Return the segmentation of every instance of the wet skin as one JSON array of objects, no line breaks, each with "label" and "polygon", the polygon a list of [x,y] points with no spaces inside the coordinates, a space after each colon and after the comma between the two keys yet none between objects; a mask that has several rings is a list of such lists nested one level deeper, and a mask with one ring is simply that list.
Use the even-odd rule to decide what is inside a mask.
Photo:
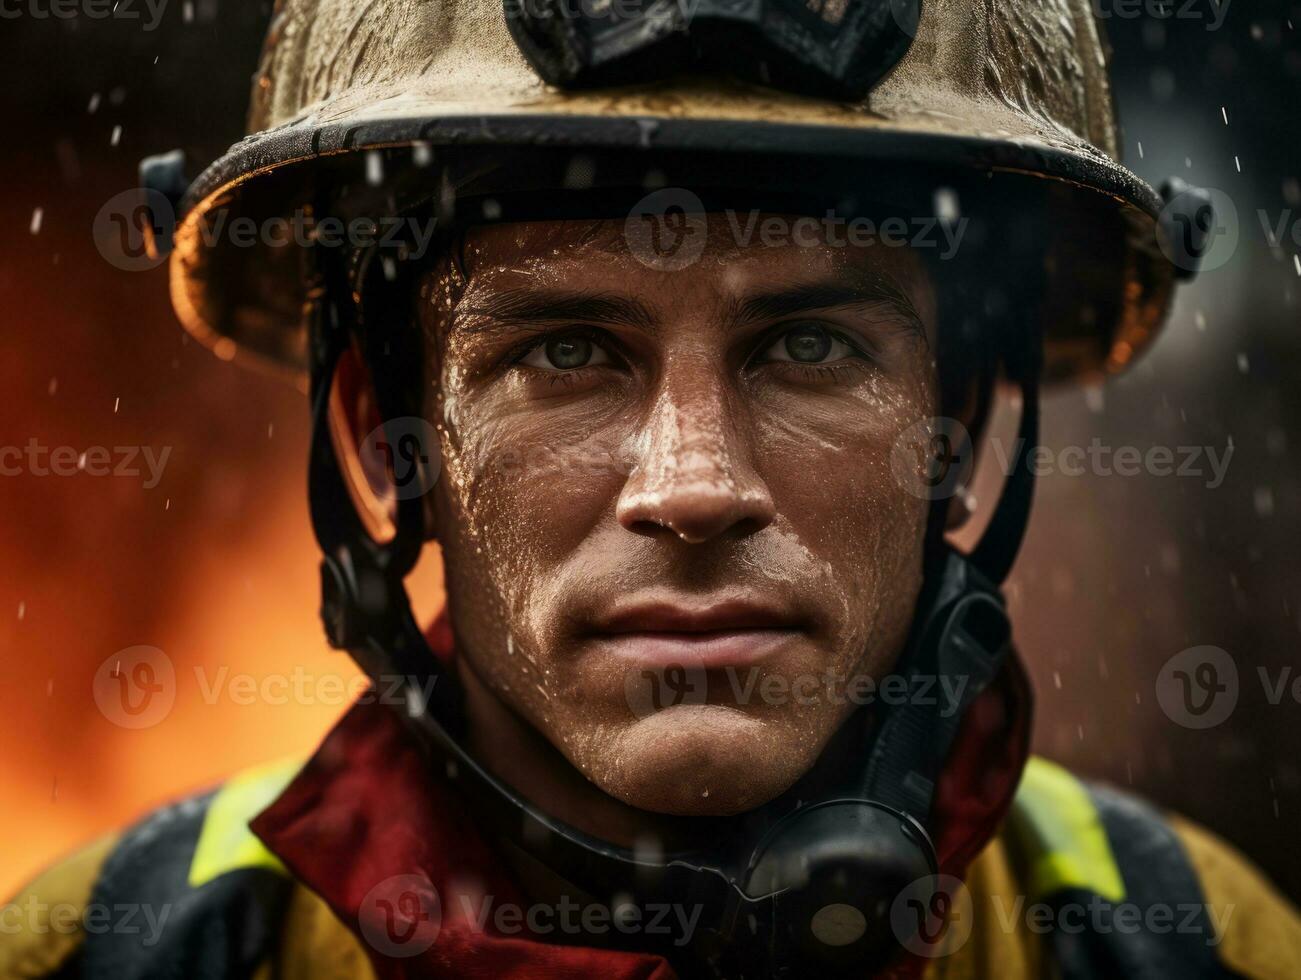
[{"label": "wet skin", "polygon": [[420,302],[431,355],[427,413],[441,432],[442,477],[428,500],[432,524],[445,556],[447,590],[476,751],[498,774],[563,819],[615,840],[631,841],[655,824],[654,814],[717,815],[744,811],[770,800],[806,772],[854,704],[827,694],[827,679],[885,675],[902,649],[920,584],[926,504],[895,481],[889,455],[901,431],[937,412],[933,294],[918,258],[904,248],[735,245],[717,220],[701,260],[677,272],[648,268],[628,249],[621,222],[545,222],[472,229],[458,258],[430,272]]}]

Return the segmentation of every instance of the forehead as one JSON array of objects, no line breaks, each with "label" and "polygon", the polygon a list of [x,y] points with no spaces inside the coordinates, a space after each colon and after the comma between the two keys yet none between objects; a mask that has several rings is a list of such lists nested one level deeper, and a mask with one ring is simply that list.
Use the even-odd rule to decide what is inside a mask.
[{"label": "forehead", "polygon": [[676,309],[710,307],[781,289],[828,285],[861,289],[865,296],[896,295],[913,306],[918,318],[929,328],[933,321],[933,295],[926,267],[917,251],[900,244],[850,242],[843,226],[829,226],[814,217],[753,212],[713,212],[695,215],[637,216],[628,219],[545,221],[479,226],[467,230],[459,257],[465,295],[499,292],[583,290],[634,295],[657,315],[671,316]]}]

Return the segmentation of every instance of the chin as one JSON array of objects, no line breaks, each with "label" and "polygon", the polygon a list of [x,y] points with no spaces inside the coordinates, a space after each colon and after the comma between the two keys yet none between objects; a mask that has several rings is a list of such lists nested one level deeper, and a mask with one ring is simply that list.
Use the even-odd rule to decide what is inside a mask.
[{"label": "chin", "polygon": [[613,740],[612,761],[603,778],[594,780],[606,792],[628,805],[658,813],[686,816],[725,816],[752,810],[774,798],[790,786],[814,760],[803,758],[792,733],[730,706],[684,705],[670,708],[633,723]]}]

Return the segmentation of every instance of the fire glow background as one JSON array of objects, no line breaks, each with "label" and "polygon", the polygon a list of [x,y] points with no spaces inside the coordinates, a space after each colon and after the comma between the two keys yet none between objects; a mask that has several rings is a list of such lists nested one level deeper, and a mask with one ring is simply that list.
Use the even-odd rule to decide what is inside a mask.
[{"label": "fire glow background", "polygon": [[[316,557],[305,510],[306,403],[298,390],[216,360],[180,332],[169,309],[164,270],[124,274],[97,254],[90,225],[101,204],[134,184],[138,158],[182,145],[196,169],[237,139],[260,38],[270,14],[265,4],[175,0],[152,32],[139,21],[36,18],[25,3],[0,23],[0,83],[7,125],[0,160],[0,446],[172,448],[160,484],[146,490],[143,477],[0,476],[0,713],[4,777],[0,784],[0,897],[60,854],[174,796],[205,787],[244,765],[310,749],[343,709],[331,685],[356,676],[346,656],[327,650],[317,620]],[[1044,443],[1055,448],[1074,445],[1235,447],[1225,483],[1212,490],[1195,478],[1051,476],[1042,481],[1037,512],[1011,593],[1020,645],[1038,691],[1037,749],[1085,774],[1134,788],[1214,829],[1251,855],[1293,896],[1301,895],[1301,857],[1293,836],[1301,816],[1301,703],[1270,704],[1256,670],[1275,681],[1301,673],[1301,464],[1301,260],[1290,234],[1271,248],[1261,225],[1301,222],[1301,5],[1271,0],[1192,4],[1202,19],[1154,16],[1161,3],[1116,4],[1108,20],[1129,163],[1155,183],[1171,172],[1227,192],[1238,208],[1241,242],[1232,261],[1185,291],[1165,337],[1128,377],[1095,393],[1065,392],[1048,401]],[[1175,726],[1156,705],[1155,682],[1162,663],[1185,647],[1220,645],[1237,659],[1243,694],[1228,722],[1203,733]],[[97,667],[117,651],[142,643],[163,649],[177,668],[177,702],[163,723],[137,732],[115,726],[97,709],[90,685]],[[241,703],[228,683],[243,674],[257,682],[296,675],[322,683],[311,703]],[[423,573],[422,605],[438,607],[437,570]],[[1208,30],[1214,9],[1226,12],[1218,30]]]}]

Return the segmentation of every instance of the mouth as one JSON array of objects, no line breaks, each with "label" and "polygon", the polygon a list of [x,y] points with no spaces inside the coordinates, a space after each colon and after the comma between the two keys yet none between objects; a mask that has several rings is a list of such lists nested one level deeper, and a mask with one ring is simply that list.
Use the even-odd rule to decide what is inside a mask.
[{"label": "mouth", "polygon": [[792,611],[778,603],[732,598],[710,602],[662,600],[639,600],[635,598],[622,600],[606,615],[598,618],[591,637],[615,655],[645,667],[661,668],[683,666],[711,669],[751,666],[771,657],[786,646],[807,636],[804,625]]}]

